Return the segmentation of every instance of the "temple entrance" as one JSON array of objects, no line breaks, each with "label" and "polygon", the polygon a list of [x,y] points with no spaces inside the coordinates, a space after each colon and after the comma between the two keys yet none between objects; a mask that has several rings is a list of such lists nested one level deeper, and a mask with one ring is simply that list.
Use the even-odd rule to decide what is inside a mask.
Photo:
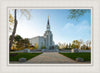
[{"label": "temple entrance", "polygon": [[51,48],[42,50],[42,52],[58,52],[60,51],[56,48],[54,47],[56,46],[51,46],[49,47]]},{"label": "temple entrance", "polygon": [[54,50],[54,46],[52,46],[48,49],[53,50]]},{"label": "temple entrance", "polygon": [[42,52],[59,52],[59,50],[56,45],[52,45],[54,46],[49,46],[48,48],[42,49]]}]

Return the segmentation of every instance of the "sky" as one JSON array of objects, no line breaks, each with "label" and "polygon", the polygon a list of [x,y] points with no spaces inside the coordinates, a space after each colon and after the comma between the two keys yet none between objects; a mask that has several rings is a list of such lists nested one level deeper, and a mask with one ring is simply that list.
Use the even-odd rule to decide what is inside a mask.
[{"label": "sky", "polygon": [[[30,11],[29,9],[31,16],[29,21],[25,16],[21,16],[21,14],[19,10],[17,13],[17,17],[18,23],[16,33],[17,34],[23,37],[24,38],[32,38],[38,36],[43,36],[46,30],[47,23],[48,17],[49,16],[50,27],[53,34],[53,39],[56,44],[60,42],[61,43],[72,43],[73,40],[78,40],[82,39],[85,43],[86,40],[91,40],[91,11],[88,12],[83,15],[85,16],[81,16],[78,20],[69,19],[67,18],[69,14],[69,13],[68,9],[31,9]],[[13,10],[11,13],[13,14]]]}]

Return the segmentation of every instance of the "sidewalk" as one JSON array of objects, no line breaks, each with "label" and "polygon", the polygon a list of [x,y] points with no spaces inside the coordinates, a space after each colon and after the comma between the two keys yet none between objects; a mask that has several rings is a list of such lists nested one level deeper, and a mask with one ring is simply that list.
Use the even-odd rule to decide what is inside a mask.
[{"label": "sidewalk", "polygon": [[65,64],[77,63],[77,62],[71,59],[60,54],[56,52],[44,52],[44,53],[31,59],[26,62],[26,63],[30,63],[28,64],[32,63],[36,64],[34,63],[38,64],[36,63],[40,64],[38,63],[46,64],[50,63],[52,64],[56,64],[60,63],[58,64],[62,63],[60,64],[65,63],[63,64],[67,63]]}]

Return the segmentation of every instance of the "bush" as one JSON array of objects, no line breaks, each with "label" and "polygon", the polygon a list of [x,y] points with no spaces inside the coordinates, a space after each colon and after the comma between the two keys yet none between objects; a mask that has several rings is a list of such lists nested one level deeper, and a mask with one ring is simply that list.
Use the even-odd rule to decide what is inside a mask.
[{"label": "bush", "polygon": [[46,49],[46,47],[44,46],[42,46],[41,49]]}]

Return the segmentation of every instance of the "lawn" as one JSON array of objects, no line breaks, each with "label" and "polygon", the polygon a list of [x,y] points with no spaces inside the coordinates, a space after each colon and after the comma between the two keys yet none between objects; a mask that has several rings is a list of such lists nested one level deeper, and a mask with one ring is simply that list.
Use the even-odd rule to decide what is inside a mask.
[{"label": "lawn", "polygon": [[28,60],[41,54],[42,53],[10,53],[9,58],[10,61],[18,61],[20,57],[21,58],[26,58]]},{"label": "lawn", "polygon": [[74,60],[79,57],[84,58],[84,61],[91,61],[91,53],[59,53],[70,58]]}]

